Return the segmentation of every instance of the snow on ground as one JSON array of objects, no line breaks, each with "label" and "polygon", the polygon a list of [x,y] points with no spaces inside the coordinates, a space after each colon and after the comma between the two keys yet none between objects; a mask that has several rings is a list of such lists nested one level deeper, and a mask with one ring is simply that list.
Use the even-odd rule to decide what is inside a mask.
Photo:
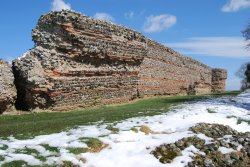
[{"label": "snow on ground", "polygon": [[[46,164],[50,165],[57,164],[61,164],[65,161],[70,161],[75,165],[91,167],[101,167],[105,166],[112,167],[129,167],[140,166],[149,167],[184,166],[192,160],[191,156],[200,151],[193,146],[191,146],[182,151],[182,155],[175,158],[171,164],[161,164],[150,152],[158,145],[172,143],[184,137],[194,136],[195,134],[188,130],[189,127],[193,126],[197,123],[203,122],[208,123],[217,123],[227,125],[240,132],[250,132],[250,127],[247,122],[243,121],[239,122],[238,120],[250,120],[249,106],[250,102],[250,93],[245,93],[233,98],[225,97],[200,101],[184,104],[174,107],[171,111],[164,114],[154,116],[140,117],[128,119],[118,123],[112,126],[121,130],[116,134],[105,128],[109,125],[81,126],[76,129],[72,129],[68,131],[54,134],[39,136],[32,139],[24,140],[18,140],[12,137],[7,140],[0,140],[0,147],[6,145],[9,147],[5,150],[0,150],[0,156],[5,158],[0,165],[16,160],[21,160],[25,161],[30,165],[41,165]],[[97,138],[109,146],[98,153],[93,153],[87,152],[76,155],[71,153],[67,148],[87,148],[87,144],[82,141],[82,138],[90,137]],[[28,155],[16,151],[28,149],[36,149],[40,156],[46,157],[45,163],[36,158],[34,154]],[[146,134],[140,131],[136,132],[135,129],[139,130],[141,126],[147,126],[155,133]],[[44,147],[46,144],[51,147],[58,147],[59,153],[47,150]],[[197,137],[204,139],[208,143],[212,139],[200,133]],[[233,151],[222,147],[220,149],[222,153]],[[86,158],[87,162],[82,161]]]}]

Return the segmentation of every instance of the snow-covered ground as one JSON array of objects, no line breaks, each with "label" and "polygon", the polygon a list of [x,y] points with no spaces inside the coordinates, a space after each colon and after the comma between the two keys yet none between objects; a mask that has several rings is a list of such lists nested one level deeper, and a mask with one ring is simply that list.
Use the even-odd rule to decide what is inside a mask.
[{"label": "snow-covered ground", "polygon": [[[182,155],[175,158],[171,164],[162,164],[150,153],[155,147],[164,144],[172,143],[182,138],[197,135],[192,132],[188,131],[189,127],[201,122],[210,123],[217,123],[227,125],[240,132],[250,132],[250,125],[245,121],[240,122],[237,120],[250,120],[250,114],[249,110],[250,100],[250,93],[245,93],[233,98],[225,97],[189,103],[173,107],[171,111],[160,115],[144,117],[139,117],[128,119],[111,126],[119,129],[118,134],[106,129],[107,124],[99,124],[95,126],[82,126],[68,131],[55,134],[45,135],[26,140],[18,140],[12,137],[7,140],[0,140],[0,148],[5,146],[7,149],[0,150],[0,156],[5,158],[0,164],[7,163],[16,160],[21,160],[25,161],[30,165],[41,165],[46,164],[50,165],[57,164],[61,164],[65,161],[70,161],[75,165],[91,167],[101,167],[105,166],[112,167],[134,167],[138,166],[149,167],[184,166],[193,159],[190,157],[196,152],[200,152],[195,147],[191,146],[182,151]],[[97,153],[93,153],[87,152],[76,155],[70,152],[67,148],[88,148],[87,144],[81,140],[87,137],[97,138],[109,146]],[[35,157],[37,156],[33,154],[30,155],[17,152],[17,150],[24,150],[27,149],[34,149],[38,151],[41,156],[45,157],[45,163]],[[154,132],[147,134],[139,130],[141,126],[149,127]],[[56,153],[45,149],[45,143],[51,147],[57,147],[60,153]],[[208,143],[211,139],[200,133],[197,137],[205,139]],[[220,149],[224,152],[233,151],[231,150]],[[84,163],[83,159],[87,160]]]}]

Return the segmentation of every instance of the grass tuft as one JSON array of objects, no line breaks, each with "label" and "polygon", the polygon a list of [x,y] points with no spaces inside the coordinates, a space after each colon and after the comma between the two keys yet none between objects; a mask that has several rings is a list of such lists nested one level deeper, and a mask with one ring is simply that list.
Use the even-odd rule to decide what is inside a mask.
[{"label": "grass tuft", "polygon": [[4,161],[6,159],[2,156],[0,156],[0,161]]},{"label": "grass tuft", "polygon": [[1,167],[21,167],[25,166],[26,167],[31,167],[29,166],[28,166],[27,162],[19,160],[20,161],[14,161],[3,164]]},{"label": "grass tuft", "polygon": [[70,151],[68,152],[78,155],[79,154],[88,152],[88,148],[68,148],[66,149]]},{"label": "grass tuft", "polygon": [[47,150],[53,152],[59,153],[59,149],[57,147],[53,147],[47,144],[43,144],[40,146],[42,146]]},{"label": "grass tuft", "polygon": [[79,167],[75,165],[70,161],[63,161],[63,164],[59,166],[62,167]]},{"label": "grass tuft", "polygon": [[140,127],[140,131],[146,134],[147,135],[151,133],[151,134],[155,133],[147,126],[144,125]]},{"label": "grass tuft", "polygon": [[130,130],[134,131],[136,133],[140,132],[139,131],[136,127],[132,127]]},{"label": "grass tuft", "polygon": [[115,134],[119,133],[119,129],[118,128],[114,128],[112,125],[108,125],[106,128],[106,129],[111,131],[111,132]]},{"label": "grass tuft", "polygon": [[8,148],[8,146],[4,144],[4,145],[0,147],[0,150],[7,150]]},{"label": "grass tuft", "polygon": [[97,153],[101,151],[107,147],[108,147],[108,144],[104,143],[98,139],[94,138],[81,138],[80,140],[87,144],[88,147],[86,152],[88,152]]},{"label": "grass tuft", "polygon": [[87,163],[87,159],[86,159],[82,157],[79,159],[79,160],[83,162],[84,164]]},{"label": "grass tuft", "polygon": [[218,113],[213,109],[207,108],[207,112],[210,113]]},{"label": "grass tuft", "polygon": [[28,148],[24,148],[26,149],[20,149],[15,151],[16,154],[25,154],[34,156],[35,158],[41,160],[39,161],[45,162],[47,160],[46,157],[40,155],[40,154],[37,150]]}]

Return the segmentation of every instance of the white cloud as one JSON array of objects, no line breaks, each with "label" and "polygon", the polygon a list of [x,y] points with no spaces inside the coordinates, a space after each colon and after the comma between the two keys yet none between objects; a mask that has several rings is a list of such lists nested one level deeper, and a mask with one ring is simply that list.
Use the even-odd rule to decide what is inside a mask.
[{"label": "white cloud", "polygon": [[94,16],[95,19],[106,21],[110,22],[114,22],[115,20],[110,14],[104,13],[96,13]]},{"label": "white cloud", "polygon": [[177,22],[176,16],[165,14],[160,15],[156,16],[152,15],[146,18],[146,20],[144,24],[143,29],[146,32],[159,32],[172,26]]},{"label": "white cloud", "polygon": [[71,9],[71,5],[68,3],[66,3],[62,0],[53,0],[52,5],[52,6],[51,10],[54,11],[60,11],[64,9],[67,10],[65,9],[70,10]]},{"label": "white cloud", "polygon": [[250,7],[250,0],[230,0],[230,2],[229,2],[223,6],[221,10],[224,12],[235,12],[241,10],[239,9],[248,8]]},{"label": "white cloud", "polygon": [[133,19],[134,17],[134,12],[132,11],[128,11],[130,12],[126,12],[124,15],[126,19]]},{"label": "white cloud", "polygon": [[185,41],[184,42],[170,43],[165,44],[167,45],[174,48],[178,50],[184,54],[196,54],[210,56],[232,57],[250,57],[250,52],[246,50],[246,41],[241,37],[236,37],[201,37],[189,38]]}]

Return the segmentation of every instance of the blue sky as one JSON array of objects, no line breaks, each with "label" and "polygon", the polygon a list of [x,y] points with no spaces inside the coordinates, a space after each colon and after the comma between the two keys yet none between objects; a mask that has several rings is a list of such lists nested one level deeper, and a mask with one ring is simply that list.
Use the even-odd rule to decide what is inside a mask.
[{"label": "blue sky", "polygon": [[31,31],[35,26],[39,16],[52,10],[71,9],[89,16],[110,21],[119,24],[126,26],[142,33],[149,38],[171,47],[183,54],[196,59],[212,67],[218,67],[228,69],[228,74],[227,89],[232,90],[239,89],[240,84],[238,78],[234,75],[238,68],[245,62],[250,61],[250,51],[247,51],[244,47],[246,43],[243,38],[241,32],[247,25],[250,21],[250,0],[168,0],[34,0],[25,0],[21,1],[13,0],[0,1],[0,58],[9,61],[21,55],[28,50],[32,48],[34,44],[31,38]]}]

